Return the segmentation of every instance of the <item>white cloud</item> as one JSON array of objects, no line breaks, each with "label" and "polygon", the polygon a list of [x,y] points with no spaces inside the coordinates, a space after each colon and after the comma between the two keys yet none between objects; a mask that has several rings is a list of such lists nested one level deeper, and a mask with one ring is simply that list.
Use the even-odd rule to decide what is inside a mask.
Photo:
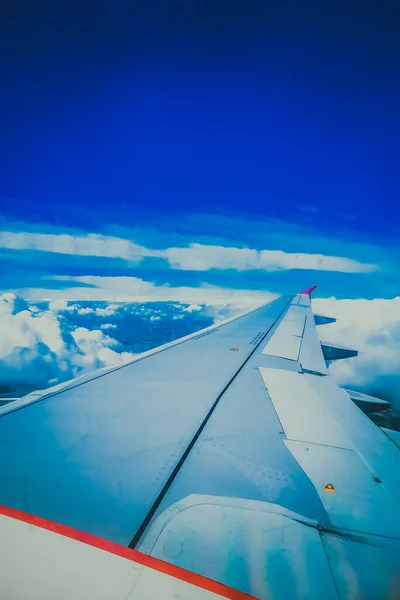
[{"label": "white cloud", "polygon": [[[278,296],[268,292],[228,289],[205,284],[197,288],[185,287],[171,287],[167,285],[157,286],[153,283],[134,277],[124,277],[81,276],[79,277],[55,277],[56,281],[70,282],[71,287],[59,289],[44,290],[40,288],[30,288],[17,290],[19,295],[30,300],[60,299],[78,301],[78,300],[91,300],[119,302],[176,301],[194,305],[200,303],[224,304],[235,303],[242,309],[266,302]],[[95,309],[96,313],[102,316],[108,316],[113,314],[115,304],[104,309],[100,308]],[[73,287],[77,283],[85,283],[95,287]]]},{"label": "white cloud", "polygon": [[100,330],[89,330],[84,327],[77,327],[71,334],[80,352],[80,362],[82,361],[85,366],[90,366],[90,370],[93,369],[92,364],[94,360],[100,363],[100,366],[109,366],[123,363],[133,356],[126,352],[119,353],[112,350],[112,346],[118,346],[118,342],[114,339],[106,335]]},{"label": "white cloud", "polygon": [[37,313],[41,312],[39,308],[38,307],[34,305],[30,305],[29,307],[29,311],[33,313]]},{"label": "white cloud", "polygon": [[0,247],[11,249],[24,250],[36,250],[55,253],[71,255],[92,256],[120,258],[131,261],[134,260],[140,260],[145,249],[129,240],[113,237],[94,234],[80,235],[58,234],[49,234],[25,232],[20,232],[2,231],[0,234]]},{"label": "white cloud", "polygon": [[65,300],[55,300],[49,303],[49,309],[54,312],[62,311],[67,309],[69,303]]},{"label": "white cloud", "polygon": [[184,311],[182,312],[188,312],[190,313],[200,311],[202,308],[202,306],[197,304],[192,304],[182,310]]},{"label": "white cloud", "polygon": [[136,263],[147,257],[165,258],[173,269],[184,270],[205,271],[211,269],[234,269],[239,271],[258,270],[277,271],[295,269],[305,269],[357,273],[371,272],[378,269],[377,265],[362,263],[349,258],[319,254],[291,253],[278,250],[260,250],[193,243],[186,247],[175,247],[159,250],[144,247],[126,239],[96,234],[78,235],[2,231],[0,235],[0,247],[21,250],[38,250],[60,254],[117,258]]},{"label": "white cloud", "polygon": [[348,272],[368,272],[378,270],[376,265],[361,263],[352,259],[334,256],[328,256],[320,254],[288,253],[283,251],[269,250],[258,251],[253,249],[194,244],[186,248],[171,248],[159,252],[159,256],[167,258],[171,266],[176,269],[202,271],[213,269],[233,269],[241,271],[256,269],[271,271],[276,271],[294,269],[301,269]]},{"label": "white cloud", "polygon": [[322,339],[359,350],[359,356],[351,359],[338,361],[331,366],[331,372],[342,386],[354,386],[367,390],[372,393],[383,394],[394,402],[396,408],[400,411],[400,297],[392,299],[373,299],[339,300],[335,298],[313,300],[313,307],[315,312],[338,318],[336,323],[319,327],[319,332]]},{"label": "white cloud", "polygon": [[[74,307],[74,309],[78,314],[83,316],[84,315],[95,314],[95,309],[94,309],[90,307]],[[50,303],[50,307],[51,305],[53,303]]]},{"label": "white cloud", "polygon": [[[34,314],[25,308],[23,301],[13,294],[3,294],[0,298],[0,329],[2,333],[0,337],[0,380],[10,386],[16,386],[29,382],[32,386],[45,387],[49,384],[68,379],[104,366],[120,364],[133,356],[129,352],[117,352],[118,346],[117,341],[106,335],[100,330],[91,331],[82,327],[78,328],[71,334],[63,330],[62,322],[54,310],[44,310]],[[52,308],[60,309],[61,303]]]},{"label": "white cloud", "polygon": [[106,316],[113,316],[118,310],[119,306],[114,304],[110,304],[104,308],[98,307],[96,307],[94,312],[95,312],[97,316],[105,317]]}]

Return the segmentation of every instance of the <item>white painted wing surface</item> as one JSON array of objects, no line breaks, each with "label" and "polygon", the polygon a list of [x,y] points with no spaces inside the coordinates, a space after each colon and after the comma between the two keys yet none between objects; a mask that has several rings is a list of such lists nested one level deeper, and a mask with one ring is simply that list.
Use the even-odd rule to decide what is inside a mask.
[{"label": "white painted wing surface", "polygon": [[[398,446],[358,408],[330,377],[312,313],[309,290],[295,296],[285,296],[242,317],[204,331],[150,353],[124,367],[104,372],[0,409],[0,504],[17,515],[35,515],[55,524],[61,540],[64,527],[73,528],[75,537],[90,545],[85,536],[93,535],[121,549],[230,587],[226,597],[317,599],[324,598],[397,598],[400,587],[400,471]],[[145,592],[132,588],[128,597],[140,600]],[[0,564],[0,576],[9,570],[10,556]],[[187,590],[170,592],[182,598],[192,598]],[[46,563],[46,555],[36,557],[38,570]],[[79,597],[70,595],[61,585],[59,598]],[[23,545],[29,550],[29,536],[24,529]],[[167,584],[158,597],[169,599]],[[71,559],[71,571],[77,578],[78,568]],[[332,319],[319,316],[318,323],[330,323]],[[5,581],[18,583],[7,574]]]}]

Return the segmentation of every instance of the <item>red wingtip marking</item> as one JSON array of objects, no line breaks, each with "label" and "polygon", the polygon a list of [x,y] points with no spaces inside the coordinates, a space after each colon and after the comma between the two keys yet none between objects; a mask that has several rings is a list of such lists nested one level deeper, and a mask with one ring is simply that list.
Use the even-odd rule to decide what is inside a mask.
[{"label": "red wingtip marking", "polygon": [[192,585],[214,593],[224,598],[231,600],[258,600],[257,598],[248,594],[178,566],[169,563],[141,552],[75,529],[16,509],[0,505],[0,515],[15,519],[60,535],[94,547],[137,563],[186,582]]},{"label": "red wingtip marking", "polygon": [[311,293],[317,288],[317,285],[312,286],[300,292],[301,295],[309,295],[307,296],[311,297]]}]

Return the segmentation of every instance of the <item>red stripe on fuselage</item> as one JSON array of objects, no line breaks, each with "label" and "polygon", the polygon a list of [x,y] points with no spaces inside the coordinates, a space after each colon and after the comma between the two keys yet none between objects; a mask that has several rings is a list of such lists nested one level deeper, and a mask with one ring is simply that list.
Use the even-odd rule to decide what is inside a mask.
[{"label": "red stripe on fuselage", "polygon": [[35,526],[119,556],[186,582],[190,584],[214,593],[230,600],[257,600],[255,597],[195,573],[140,552],[101,538],[49,520],[12,508],[0,505],[0,514]]}]

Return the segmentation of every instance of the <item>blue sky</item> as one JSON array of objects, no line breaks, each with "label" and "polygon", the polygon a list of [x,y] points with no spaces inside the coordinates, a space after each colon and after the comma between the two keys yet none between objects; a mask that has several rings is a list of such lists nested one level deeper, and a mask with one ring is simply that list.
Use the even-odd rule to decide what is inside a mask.
[{"label": "blue sky", "polygon": [[43,2],[22,8],[10,7],[4,36],[10,47],[10,58],[4,66],[6,92],[1,99],[7,149],[5,159],[2,195],[7,211],[25,220],[28,212],[31,218],[87,228],[103,227],[105,221],[132,222],[138,212],[204,212],[245,211],[258,217],[270,216],[297,222],[299,206],[324,208],[319,225],[325,233],[356,223],[359,230],[394,237],[399,187],[396,157],[399,153],[400,117],[398,111],[399,12],[391,2],[364,1],[290,2],[198,1],[144,2]]},{"label": "blue sky", "polygon": [[174,0],[170,2],[40,2],[34,6],[10,4],[6,12],[4,39],[10,50],[9,59],[2,67],[5,93],[0,97],[0,110],[5,136],[1,190],[2,230],[37,234],[83,236],[90,234],[125,239],[152,250],[184,247],[193,244],[343,257],[376,266],[372,269],[308,269],[306,260],[284,270],[246,267],[238,270],[236,264],[182,269],[161,257],[147,256],[136,263],[119,256],[64,254],[20,247],[2,247],[2,288],[16,290],[81,288],[92,284],[64,277],[132,277],[177,288],[209,285],[232,289],[290,292],[317,282],[320,294],[354,298],[393,297],[397,292],[399,178],[396,159],[400,149],[399,78],[400,12],[392,2],[265,2]]}]

